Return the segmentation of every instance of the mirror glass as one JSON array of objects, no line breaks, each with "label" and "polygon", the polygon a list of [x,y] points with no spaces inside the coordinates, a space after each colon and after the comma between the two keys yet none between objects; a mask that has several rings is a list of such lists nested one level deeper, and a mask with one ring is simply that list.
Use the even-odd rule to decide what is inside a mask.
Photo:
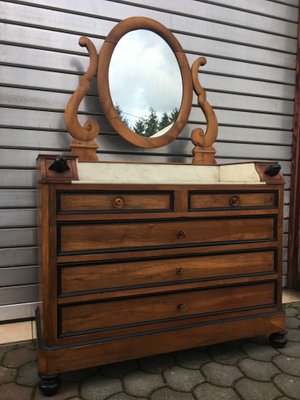
[{"label": "mirror glass", "polygon": [[139,29],[126,33],[118,42],[112,54],[109,69],[109,87],[112,101],[124,124],[128,126],[131,130],[145,137],[155,137],[163,135],[170,130],[177,118],[181,105],[183,93],[182,78],[179,66],[175,56],[169,45],[157,34],[149,30]]}]

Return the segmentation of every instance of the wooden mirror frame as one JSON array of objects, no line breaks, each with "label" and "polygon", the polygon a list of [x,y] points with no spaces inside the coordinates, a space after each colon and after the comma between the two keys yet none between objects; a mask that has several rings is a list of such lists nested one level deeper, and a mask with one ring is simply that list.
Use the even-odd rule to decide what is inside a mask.
[{"label": "wooden mirror frame", "polygon": [[[190,68],[185,53],[180,44],[171,31],[157,21],[144,17],[131,17],[120,22],[113,28],[105,40],[99,54],[97,79],[98,93],[101,105],[107,119],[114,129],[125,139],[129,142],[137,146],[144,148],[155,148],[164,146],[176,139],[183,129],[188,119],[192,106],[193,86]],[[145,137],[134,132],[123,123],[112,101],[109,85],[109,68],[113,52],[120,39],[126,34],[130,32],[139,29],[149,30],[159,35],[169,45],[175,56],[181,73],[182,81],[182,100],[178,116],[172,127],[164,134],[158,137]]]}]

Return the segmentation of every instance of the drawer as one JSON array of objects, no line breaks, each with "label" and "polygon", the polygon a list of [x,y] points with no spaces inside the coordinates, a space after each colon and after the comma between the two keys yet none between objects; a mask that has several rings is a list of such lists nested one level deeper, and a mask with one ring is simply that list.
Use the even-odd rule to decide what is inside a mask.
[{"label": "drawer", "polygon": [[262,209],[267,208],[274,208],[278,206],[277,193],[276,191],[259,191],[255,192],[251,191],[239,191],[235,192],[231,191],[209,192],[203,192],[189,191],[189,211],[199,211],[217,209],[244,209],[258,208]]},{"label": "drawer", "polygon": [[59,276],[60,281],[61,295],[66,295],[78,292],[85,293],[104,290],[108,291],[123,288],[153,286],[157,285],[175,283],[192,280],[197,280],[218,277],[258,273],[268,273],[276,271],[276,255],[274,250],[263,251],[226,254],[220,254],[164,259],[136,261],[117,263],[106,263],[90,265],[62,266],[59,267],[60,272]]},{"label": "drawer", "polygon": [[122,251],[132,249],[142,250],[148,248],[161,248],[184,247],[223,243],[240,243],[250,241],[258,241],[276,240],[276,216],[253,216],[249,218],[245,217],[217,218],[172,219],[149,221],[137,220],[133,222],[124,221],[96,222],[59,222],[58,227],[58,255],[71,254],[77,254]]},{"label": "drawer", "polygon": [[60,335],[65,336],[76,333],[88,333],[95,330],[106,330],[121,328],[123,329],[141,325],[163,322],[169,320],[189,318],[203,314],[207,314],[218,312],[230,312],[236,310],[246,310],[252,308],[274,305],[275,285],[273,282],[209,289],[196,290],[151,296],[145,296],[136,298],[119,300],[110,300],[91,303],[61,306],[60,311]]},{"label": "drawer", "polygon": [[58,214],[91,213],[99,213],[142,212],[156,212],[161,211],[168,212],[173,210],[173,191],[113,191],[92,191],[57,191],[57,210]]}]

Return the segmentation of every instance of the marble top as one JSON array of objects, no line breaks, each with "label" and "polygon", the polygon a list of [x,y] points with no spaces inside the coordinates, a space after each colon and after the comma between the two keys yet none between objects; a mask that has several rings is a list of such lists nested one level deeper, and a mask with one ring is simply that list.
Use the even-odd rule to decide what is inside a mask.
[{"label": "marble top", "polygon": [[101,162],[97,163],[83,162],[77,162],[79,180],[71,182],[76,184],[91,183],[114,184],[211,184],[263,184],[266,182],[261,182],[254,163],[250,163],[223,165],[209,166],[186,164],[161,164],[125,163]]}]

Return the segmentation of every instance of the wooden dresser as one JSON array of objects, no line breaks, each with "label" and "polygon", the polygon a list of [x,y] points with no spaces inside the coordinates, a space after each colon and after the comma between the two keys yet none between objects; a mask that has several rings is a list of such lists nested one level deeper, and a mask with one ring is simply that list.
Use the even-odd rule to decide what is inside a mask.
[{"label": "wooden dresser", "polygon": [[[281,175],[271,178],[263,173],[269,164],[255,165],[258,183],[244,182],[183,183],[186,178],[176,184],[104,183],[110,178],[103,175],[104,184],[79,179],[76,157],[68,157],[69,170],[61,174],[48,168],[54,160],[52,156],[39,156],[40,181],[41,255],[42,304],[38,314],[39,366],[42,378],[51,384],[61,372],[155,354],[257,335],[283,332],[285,328],[284,315],[281,305],[281,291],[283,180]],[[219,167],[204,167],[188,165],[194,171],[218,171]],[[124,165],[99,163],[98,167],[124,169]],[[275,344],[280,345],[280,335],[273,335]],[[153,180],[161,179],[160,174],[154,174]],[[238,171],[242,166],[230,167]],[[157,172],[163,166],[156,165]]]},{"label": "wooden dresser", "polygon": [[[54,395],[58,388],[58,374],[67,371],[257,335],[269,334],[272,345],[282,347],[286,344],[284,312],[281,305],[283,196],[283,177],[278,163],[251,162],[233,165],[216,165],[214,145],[218,132],[217,117],[199,80],[199,73],[206,63],[205,57],[197,57],[190,66],[182,47],[171,31],[157,21],[144,17],[130,17],[118,23],[105,38],[99,54],[90,38],[81,37],[78,43],[88,49],[90,64],[65,108],[65,125],[72,137],[70,154],[63,156],[42,155],[38,159],[39,180],[41,307],[37,310],[40,388],[44,395]],[[100,113],[120,136],[131,144],[148,150],[163,147],[173,142],[185,128],[190,134],[192,148],[187,140],[176,142],[192,152],[191,164],[161,164],[101,162],[97,139],[101,129],[98,121],[89,118],[82,124],[78,117],[79,106],[95,75],[101,107]],[[139,63],[143,57],[130,58],[130,69],[135,64],[143,77],[124,91],[123,82],[126,73],[114,73],[113,64],[119,70],[129,59],[125,50],[121,60],[114,55],[122,40],[133,55],[132,48],[149,50],[149,39],[155,50],[155,59],[160,57],[162,47],[168,54],[162,67],[151,70]],[[145,83],[151,74],[154,84],[159,114]],[[206,130],[194,123],[197,112],[194,95],[206,122]],[[139,116],[135,123],[125,117]],[[142,92],[143,102],[134,103]],[[151,114],[144,114],[147,103]],[[114,137],[106,132],[106,141]],[[118,90],[110,90],[113,82]]]}]

